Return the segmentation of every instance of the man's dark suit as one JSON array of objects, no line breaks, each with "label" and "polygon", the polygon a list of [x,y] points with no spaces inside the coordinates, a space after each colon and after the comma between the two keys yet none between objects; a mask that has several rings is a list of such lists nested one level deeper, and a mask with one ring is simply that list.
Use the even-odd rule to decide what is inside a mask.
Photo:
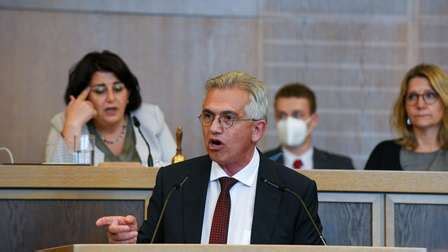
[{"label": "man's dark suit", "polygon": [[[348,157],[332,153],[314,148],[313,155],[313,161],[314,165],[313,169],[354,169],[352,159]],[[284,162],[283,155],[282,147],[277,147],[277,148],[264,152],[264,156],[281,164]]]},{"label": "man's dark suit", "polygon": [[[289,193],[280,191],[264,182],[262,178],[267,179],[279,185],[286,186],[302,196],[316,223],[321,228],[320,220],[317,214],[318,205],[316,183],[310,179],[266,158],[261,155],[258,174],[251,237],[251,244],[321,244],[319,237],[298,200]],[[157,175],[156,185],[148,207],[149,219],[144,222],[139,231],[138,242],[149,242],[151,238],[164,201],[170,189],[188,176],[188,179],[180,190],[174,192],[166,208],[165,214],[156,238],[156,243],[201,243],[201,237],[204,211],[208,186],[210,177],[211,161],[208,156],[202,156],[160,169]]]}]

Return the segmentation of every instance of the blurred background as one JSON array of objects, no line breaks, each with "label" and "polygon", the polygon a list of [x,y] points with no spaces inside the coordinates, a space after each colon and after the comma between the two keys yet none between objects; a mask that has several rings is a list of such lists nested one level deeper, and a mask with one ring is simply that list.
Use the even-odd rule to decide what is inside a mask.
[{"label": "blurred background", "polygon": [[[125,60],[140,82],[144,101],[159,105],[173,134],[177,125],[184,128],[184,153],[188,158],[204,154],[198,115],[200,111],[204,81],[219,73],[234,70],[249,72],[265,82],[271,99],[279,87],[288,82],[299,81],[309,85],[316,93],[321,122],[314,134],[314,142],[317,147],[351,156],[357,168],[363,167],[370,152],[379,141],[393,136],[389,122],[389,115],[403,75],[412,66],[421,62],[438,64],[448,70],[448,0],[243,0],[147,0],[58,0],[22,1],[0,0],[0,145],[10,148],[17,162],[43,162],[45,146],[51,117],[64,109],[63,97],[70,67],[89,51],[106,49],[117,53]],[[271,106],[269,132],[259,147],[264,150],[277,146],[277,141],[273,115]],[[1,152],[0,162],[9,161],[6,153]]]}]

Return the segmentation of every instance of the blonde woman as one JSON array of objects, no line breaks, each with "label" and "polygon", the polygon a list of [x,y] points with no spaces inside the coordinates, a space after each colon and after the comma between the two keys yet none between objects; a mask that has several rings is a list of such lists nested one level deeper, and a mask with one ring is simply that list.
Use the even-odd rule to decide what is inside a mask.
[{"label": "blonde woman", "polygon": [[448,96],[448,76],[440,67],[430,64],[419,64],[408,71],[401,83],[400,93],[395,103],[391,121],[392,125],[400,137],[394,140],[383,141],[375,147],[369,158],[365,168],[367,170],[417,170],[440,171],[448,170],[448,136],[448,118],[447,114]]}]

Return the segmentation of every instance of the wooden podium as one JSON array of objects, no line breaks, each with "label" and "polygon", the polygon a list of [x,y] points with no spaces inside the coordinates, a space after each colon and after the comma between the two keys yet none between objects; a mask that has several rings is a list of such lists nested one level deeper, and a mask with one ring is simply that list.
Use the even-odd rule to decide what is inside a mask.
[{"label": "wooden podium", "polygon": [[[28,251],[71,244],[90,244],[107,243],[105,229],[95,227],[96,218],[107,215],[124,215],[131,214],[137,217],[139,224],[145,219],[147,206],[154,186],[157,169],[148,168],[110,167],[31,165],[0,165],[0,235],[0,247],[2,251]],[[448,224],[448,172],[405,172],[383,171],[343,171],[315,170],[301,172],[317,182],[319,197],[319,213],[323,226],[323,233],[329,245],[388,247],[424,247],[431,251],[448,251],[446,228]],[[73,249],[80,249],[90,245],[76,245]]]},{"label": "wooden podium", "polygon": [[39,252],[180,252],[178,251],[187,252],[425,252],[426,248],[407,248],[385,247],[366,247],[344,246],[314,246],[292,245],[204,245],[182,244],[147,244],[125,245],[95,244],[75,244],[75,245],[39,250]]}]

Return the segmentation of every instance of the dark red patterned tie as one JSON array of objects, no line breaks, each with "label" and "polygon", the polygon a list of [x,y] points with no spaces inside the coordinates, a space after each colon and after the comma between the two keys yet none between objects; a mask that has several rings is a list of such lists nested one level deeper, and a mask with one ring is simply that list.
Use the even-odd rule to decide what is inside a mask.
[{"label": "dark red patterned tie", "polygon": [[231,204],[231,200],[229,191],[232,187],[237,181],[236,179],[229,177],[223,177],[219,179],[221,190],[215,207],[210,234],[209,241],[210,244],[226,244],[227,242],[228,231],[230,212]]},{"label": "dark red patterned tie", "polygon": [[302,168],[303,164],[301,160],[299,159],[298,159],[294,161],[293,164],[294,169],[298,170]]}]

